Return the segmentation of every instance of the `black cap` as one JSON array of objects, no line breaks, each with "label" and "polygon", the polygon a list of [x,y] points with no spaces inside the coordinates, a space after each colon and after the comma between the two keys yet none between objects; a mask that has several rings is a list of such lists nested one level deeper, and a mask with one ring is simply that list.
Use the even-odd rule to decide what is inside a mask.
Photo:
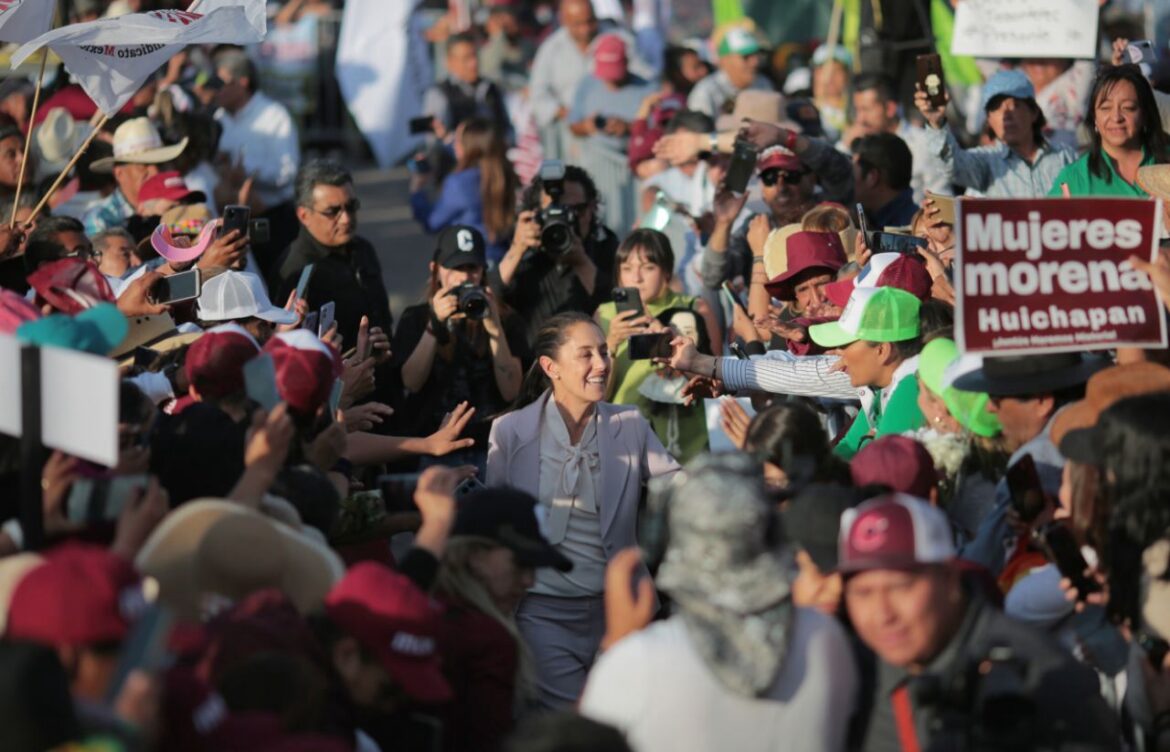
[{"label": "black cap", "polygon": [[449,269],[453,269],[468,265],[486,266],[486,245],[482,233],[475,228],[467,225],[453,225],[445,228],[438,234],[434,263]]},{"label": "black cap", "polygon": [[857,505],[864,498],[856,488],[834,484],[809,484],[782,510],[783,527],[788,540],[806,552],[822,572],[832,572],[837,568],[840,519],[844,511]]},{"label": "black cap", "polygon": [[810,99],[789,99],[786,105],[786,114],[789,119],[800,125],[802,134],[811,137],[824,137],[824,132],[819,111]]},{"label": "black cap", "polygon": [[535,568],[552,567],[563,572],[572,569],[572,563],[549,543],[540,532],[535,512],[537,501],[534,497],[516,488],[480,488],[459,500],[455,523],[451,532],[451,536],[472,536],[490,539],[513,551],[519,564]]},{"label": "black cap", "polygon": [[985,356],[981,369],[963,375],[955,380],[954,387],[963,391],[985,392],[994,396],[1017,396],[1050,393],[1085,383],[1094,373],[1112,364],[1106,359],[1101,357],[1071,353],[1041,353],[1025,355],[995,356]]}]

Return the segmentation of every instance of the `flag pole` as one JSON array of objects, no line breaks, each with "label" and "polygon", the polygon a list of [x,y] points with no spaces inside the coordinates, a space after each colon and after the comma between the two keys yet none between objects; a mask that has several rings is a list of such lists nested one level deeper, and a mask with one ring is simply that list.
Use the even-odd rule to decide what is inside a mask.
[{"label": "flag pole", "polygon": [[11,214],[9,228],[14,227],[27,167],[31,141],[42,89],[43,77],[47,61],[49,46],[44,46],[42,53],[42,58],[36,82],[31,110],[28,123],[28,131],[26,135],[22,160]]},{"label": "flag pole", "polygon": [[104,114],[69,162],[63,169],[40,201],[33,210],[28,222],[32,222],[44,207],[85,152],[109,119],[108,115]]}]

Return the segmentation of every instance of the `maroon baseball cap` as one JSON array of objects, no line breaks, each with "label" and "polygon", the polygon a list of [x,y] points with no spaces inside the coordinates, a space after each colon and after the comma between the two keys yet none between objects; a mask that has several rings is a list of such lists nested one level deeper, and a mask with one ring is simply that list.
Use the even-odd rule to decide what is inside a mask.
[{"label": "maroon baseball cap", "polygon": [[760,174],[769,169],[779,169],[792,172],[799,172],[805,169],[799,158],[790,150],[782,146],[774,146],[766,149],[761,153],[757,163],[757,170]]},{"label": "maroon baseball cap", "polygon": [[208,330],[188,348],[184,366],[189,383],[193,385],[202,397],[216,399],[242,392],[245,388],[243,373],[244,364],[256,356],[262,350],[250,333],[237,324],[229,323]]},{"label": "maroon baseball cap", "polygon": [[306,417],[315,415],[317,411],[327,400],[333,387],[334,380],[341,374],[341,360],[335,351],[308,330],[299,329],[291,332],[278,333],[266,343],[264,351],[273,357],[278,391],[292,412]]},{"label": "maroon baseball cap", "polygon": [[922,444],[908,437],[897,435],[887,435],[870,442],[859,451],[849,463],[854,484],[859,487],[870,485],[883,485],[896,492],[904,493],[920,498],[929,499],[931,490],[937,486],[938,474],[932,457]]},{"label": "maroon baseball cap", "polygon": [[626,76],[628,72],[628,60],[625,41],[615,34],[605,34],[598,38],[594,46],[593,56],[594,60],[594,67],[593,72],[596,78],[612,83],[621,82]]},{"label": "maroon baseball cap", "polygon": [[152,200],[161,199],[176,201],[189,201],[195,203],[203,202],[205,197],[204,193],[190,189],[181,174],[177,171],[169,171],[159,173],[147,179],[140,188],[139,197],[140,203]]},{"label": "maroon baseball cap", "polygon": [[956,557],[951,528],[945,513],[923,500],[900,492],[877,497],[843,513],[840,530],[838,572],[850,573],[879,569],[907,569],[927,565],[948,563]]},{"label": "maroon baseball cap", "polygon": [[451,699],[452,691],[442,672],[436,641],[442,610],[429,596],[417,588],[409,578],[372,561],[354,565],[325,598],[325,612],[333,622],[374,654],[384,668],[409,696],[422,703],[441,703]]},{"label": "maroon baseball cap", "polygon": [[40,644],[81,646],[122,641],[146,605],[139,575],[129,562],[99,546],[68,544],[49,552],[44,563],[27,572],[13,591],[5,634],[7,638],[35,642]]},{"label": "maroon baseball cap", "polygon": [[790,301],[795,298],[792,282],[800,275],[811,269],[823,269],[825,273],[834,273],[847,263],[845,251],[838,233],[827,232],[799,231],[787,237],[785,247],[787,262],[786,270],[769,281],[765,286],[770,295],[780,300]]},{"label": "maroon baseball cap", "polygon": [[923,262],[918,258],[907,254],[897,253],[879,253],[872,256],[869,262],[856,277],[835,281],[825,287],[824,292],[829,301],[842,308],[846,305],[855,287],[895,287],[911,293],[923,301],[931,297],[933,282]]},{"label": "maroon baseball cap", "polygon": [[28,283],[37,292],[36,301],[38,306],[48,303],[56,310],[73,316],[100,302],[114,302],[115,298],[111,285],[97,267],[92,263],[76,257],[68,257],[43,264],[27,278]]}]

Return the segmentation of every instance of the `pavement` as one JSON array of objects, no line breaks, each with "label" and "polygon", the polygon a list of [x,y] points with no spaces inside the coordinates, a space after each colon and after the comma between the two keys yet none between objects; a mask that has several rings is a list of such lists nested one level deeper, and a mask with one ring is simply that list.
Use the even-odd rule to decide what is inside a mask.
[{"label": "pavement", "polygon": [[357,194],[362,204],[359,220],[359,233],[374,245],[382,267],[384,283],[390,298],[391,309],[396,322],[404,309],[423,300],[428,277],[428,265],[433,250],[431,238],[423,232],[412,216],[409,201],[409,172],[404,167],[384,170],[369,166],[351,169]]}]

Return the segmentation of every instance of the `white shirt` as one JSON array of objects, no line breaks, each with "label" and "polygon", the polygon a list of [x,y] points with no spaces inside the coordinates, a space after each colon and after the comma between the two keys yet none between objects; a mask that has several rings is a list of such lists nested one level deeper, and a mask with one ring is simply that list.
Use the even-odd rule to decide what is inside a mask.
[{"label": "white shirt", "polygon": [[243,108],[233,115],[220,108],[215,117],[224,129],[219,144],[219,150],[229,155],[234,162],[241,160],[246,173],[256,177],[255,188],[260,199],[269,207],[292,200],[294,193],[294,179],[299,166],[300,150],[296,127],[287,109],[282,104],[257,91]]},{"label": "white shirt", "polygon": [[760,699],[737,695],[721,685],[697,653],[680,616],[658,622],[625,638],[601,655],[589,675],[579,708],[581,715],[615,726],[624,733],[635,752],[709,752],[714,750],[808,752],[830,752],[844,749],[848,721],[854,709],[857,680],[851,649],[842,628],[831,618],[813,610],[799,608],[793,621],[787,656],[772,687]]},{"label": "white shirt", "polygon": [[[581,51],[566,29],[560,28],[547,37],[537,50],[531,70],[529,93],[531,105],[537,124],[542,127],[554,122],[559,108],[571,109],[577,85],[593,70],[592,43],[587,51]],[[603,24],[598,34],[617,34],[625,41],[629,57],[629,71],[646,79],[654,76],[650,66],[637,55],[633,37],[626,30]]]}]

